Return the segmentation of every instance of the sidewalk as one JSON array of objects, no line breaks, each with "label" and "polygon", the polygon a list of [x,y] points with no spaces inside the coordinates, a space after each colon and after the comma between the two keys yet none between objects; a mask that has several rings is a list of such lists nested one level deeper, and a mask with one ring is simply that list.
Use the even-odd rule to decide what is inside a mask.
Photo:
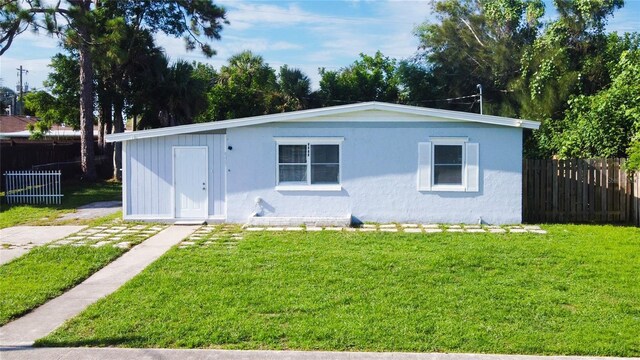
[{"label": "sidewalk", "polygon": [[[35,340],[45,336],[61,325],[67,320],[77,315],[88,306],[103,297],[113,292],[144,269],[168,250],[198,228],[197,226],[171,226],[136,246],[116,260],[97,272],[80,284],[59,297],[53,299],[26,315],[7,324],[0,328],[0,346],[28,346],[33,344]],[[4,360],[7,352],[3,352],[0,357]]]},{"label": "sidewalk", "polygon": [[594,360],[598,359],[617,360],[627,360],[639,358],[590,357],[570,356],[545,356],[511,355],[463,354],[423,353],[408,353],[388,352],[384,353],[352,352],[298,351],[231,350],[184,350],[162,349],[134,349],[112,348],[0,348],[2,360],[43,359],[59,360],[92,359],[148,359],[181,360],[225,359],[234,360],[385,360],[393,359],[402,360]]}]

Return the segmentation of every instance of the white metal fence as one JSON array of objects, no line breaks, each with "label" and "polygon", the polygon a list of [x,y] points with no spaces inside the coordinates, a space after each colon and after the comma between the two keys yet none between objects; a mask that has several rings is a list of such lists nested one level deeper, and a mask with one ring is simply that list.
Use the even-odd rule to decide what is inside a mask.
[{"label": "white metal fence", "polygon": [[5,196],[8,204],[60,204],[63,195],[61,189],[61,171],[12,171],[4,173],[5,179]]}]

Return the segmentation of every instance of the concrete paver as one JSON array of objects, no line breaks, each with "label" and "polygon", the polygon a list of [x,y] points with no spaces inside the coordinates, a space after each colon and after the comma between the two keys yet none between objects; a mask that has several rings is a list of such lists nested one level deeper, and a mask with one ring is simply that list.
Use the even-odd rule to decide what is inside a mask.
[{"label": "concrete paver", "polygon": [[4,360],[45,359],[65,360],[80,359],[92,359],[96,360],[109,359],[152,359],[175,360],[220,360],[224,359],[233,360],[388,360],[392,359],[397,360],[624,360],[635,359],[633,358],[598,357],[586,356],[548,356],[514,355],[471,354],[451,353],[436,353],[360,352],[299,351],[237,350],[166,349],[135,349],[111,348],[25,348],[0,348],[0,357]]},{"label": "concrete paver", "polygon": [[68,319],[78,314],[88,306],[99,299],[111,293],[140,272],[174,245],[178,243],[198,228],[197,226],[171,226],[133,248],[116,260],[97,272],[80,284],[59,297],[53,299],[26,315],[0,328],[0,346],[29,346],[36,340],[46,335],[61,325]]},{"label": "concrete paver", "polygon": [[9,247],[0,246],[0,265],[8,262],[19,256],[24,254],[29,251],[31,247],[42,245],[52,241],[66,237],[85,228],[87,226],[15,226],[0,230],[0,244],[9,244]]}]

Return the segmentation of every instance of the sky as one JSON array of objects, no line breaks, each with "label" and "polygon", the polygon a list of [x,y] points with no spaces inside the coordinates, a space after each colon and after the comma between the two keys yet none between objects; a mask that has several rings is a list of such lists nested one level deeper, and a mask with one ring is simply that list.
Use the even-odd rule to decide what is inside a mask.
[{"label": "sky", "polygon": [[[169,37],[162,34],[156,35],[157,44],[163,47],[171,60],[183,59],[208,63],[217,68],[225,64],[229,57],[243,50],[250,50],[262,56],[269,65],[276,69],[285,64],[302,70],[311,78],[313,87],[317,89],[319,79],[318,68],[323,67],[330,70],[336,70],[349,65],[355,61],[360,53],[374,54],[378,49],[386,56],[398,59],[409,58],[415,54],[418,46],[418,40],[413,34],[413,28],[427,20],[433,21],[429,0],[414,1],[392,0],[346,0],[342,1],[312,0],[285,1],[271,0],[253,1],[247,0],[220,0],[214,2],[225,7],[230,24],[225,26],[221,34],[222,40],[210,42],[218,55],[208,59],[197,51],[187,52],[182,38]],[[52,56],[61,51],[57,39],[45,35],[26,32],[15,39],[11,47],[0,59],[0,76],[3,85],[14,89],[18,81],[17,68],[21,65],[30,72],[23,76],[31,88],[41,89],[49,71],[48,65]],[[608,23],[607,31],[640,31],[640,0],[626,0],[623,8],[617,11]],[[547,0],[547,19],[554,16],[552,2]]]}]

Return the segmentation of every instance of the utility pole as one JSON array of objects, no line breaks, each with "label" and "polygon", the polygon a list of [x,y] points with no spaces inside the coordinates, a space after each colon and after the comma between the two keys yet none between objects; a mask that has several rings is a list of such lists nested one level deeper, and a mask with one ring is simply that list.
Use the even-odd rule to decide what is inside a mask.
[{"label": "utility pole", "polygon": [[[24,91],[27,90],[23,84],[23,74],[28,74],[28,70],[24,69],[23,70],[22,64],[20,67],[16,69],[18,71],[19,81],[19,85],[17,86],[19,93],[20,110],[20,114],[18,115],[23,115],[24,111],[24,107],[23,96]],[[26,86],[28,89],[28,84]]]},{"label": "utility pole", "polygon": [[477,87],[479,91],[479,96],[480,110],[480,114],[483,114],[483,91],[482,86],[481,84],[477,84]]}]

